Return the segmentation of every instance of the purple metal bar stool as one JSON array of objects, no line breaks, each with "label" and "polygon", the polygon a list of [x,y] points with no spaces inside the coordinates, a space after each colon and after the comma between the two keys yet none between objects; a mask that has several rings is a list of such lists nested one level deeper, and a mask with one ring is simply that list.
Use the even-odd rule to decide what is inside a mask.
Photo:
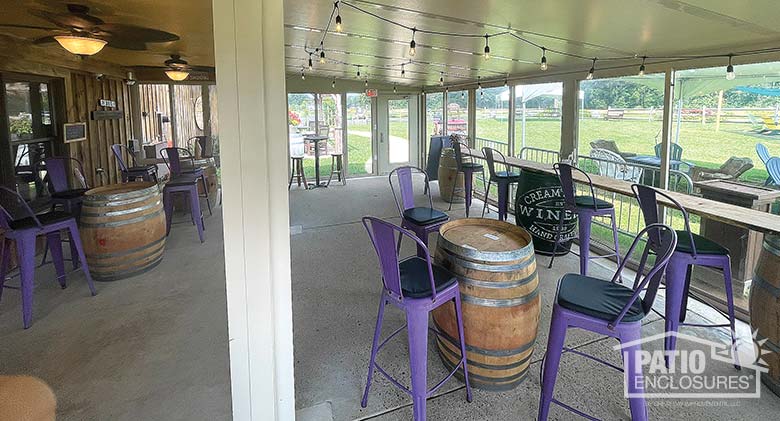
[{"label": "purple metal bar stool", "polygon": [[[84,171],[82,162],[75,158],[62,156],[60,157],[49,157],[40,162],[35,164],[36,174],[45,169],[46,175],[43,181],[48,182],[52,205],[52,210],[61,205],[65,212],[72,214],[78,219],[80,212],[84,194],[89,188],[84,177]],[[75,188],[70,187],[68,172],[68,168],[74,164],[74,171],[83,187]],[[45,168],[41,168],[40,163],[45,163]]]},{"label": "purple metal bar stool", "polygon": [[[578,168],[565,163],[555,163],[553,167],[560,180],[564,197],[564,205],[562,211],[574,213],[578,216],[579,240],[580,274],[587,276],[589,259],[615,256],[618,264],[620,263],[619,246],[617,223],[613,204],[597,198],[590,176]],[[590,238],[592,217],[610,216],[613,236],[615,253],[601,256],[590,257]],[[576,187],[573,177],[572,170],[579,172],[587,181],[591,195],[576,195]],[[552,268],[557,249],[561,241],[560,235],[556,235],[552,254],[548,268]],[[565,218],[561,217],[559,220],[558,233],[562,232]]]},{"label": "purple metal bar stool", "polygon": [[[164,161],[170,172],[172,180],[187,178],[194,178],[202,183],[203,191],[203,195],[198,196],[206,199],[209,214],[213,215],[209,199],[207,182],[203,168],[195,167],[194,158],[187,149],[174,147],[169,147],[160,150],[160,155]],[[181,161],[183,159],[191,161],[191,168],[187,169],[182,168]],[[197,194],[197,186],[196,191]]]},{"label": "purple metal bar stool", "polygon": [[[425,191],[428,191],[429,183],[427,172],[417,167],[409,166],[401,166],[390,172],[389,179],[391,190],[402,220],[401,226],[414,232],[427,248],[429,232],[438,232],[441,226],[449,220],[448,215],[433,208],[431,195],[428,195],[429,207],[417,207],[414,202],[413,171],[424,175]],[[400,192],[400,202],[393,183],[394,174],[397,179]],[[400,251],[402,236],[399,236],[397,249]],[[418,256],[423,257],[423,250],[418,247]]]},{"label": "purple metal bar stool", "polygon": [[[502,221],[506,221],[507,209],[507,205],[509,197],[509,188],[512,183],[516,183],[520,181],[521,176],[519,172],[512,172],[509,167],[506,161],[506,157],[499,151],[488,147],[483,147],[482,152],[486,159],[490,177],[487,185],[482,214],[483,218],[487,207],[489,191],[491,184],[494,183],[498,186],[498,219]],[[495,155],[498,155],[505,167],[505,171],[496,171],[495,166]]]},{"label": "purple metal bar stool", "polygon": [[176,193],[185,193],[185,199],[188,204],[190,211],[192,223],[196,226],[201,244],[205,241],[204,236],[204,232],[205,228],[200,203],[197,185],[198,178],[190,177],[173,178],[166,183],[163,189],[163,201],[166,218],[166,235],[169,235],[172,223],[173,211],[173,195]]},{"label": "purple metal bar stool", "polygon": [[[666,278],[666,294],[664,319],[666,332],[677,332],[680,326],[701,327],[730,327],[734,364],[737,369],[741,369],[737,356],[734,308],[729,250],[706,238],[691,232],[688,213],[680,203],[661,190],[643,185],[635,184],[631,187],[641,207],[646,225],[658,223],[660,219],[657,197],[659,195],[671,202],[683,216],[685,230],[677,230],[678,242],[670,261]],[[729,319],[729,324],[706,324],[684,323],[686,317],[692,265],[698,265],[723,269],[728,311],[727,315],[719,312]],[[668,335],[665,339],[665,349],[667,353],[667,364],[673,364],[673,352],[676,348],[676,335]]]},{"label": "purple metal bar stool", "polygon": [[[483,181],[485,179],[484,174],[484,169],[483,165],[473,162],[473,155],[469,146],[461,141],[459,135],[452,135],[450,139],[455,153],[457,172],[464,174],[465,215],[468,219],[472,201],[473,181],[473,174],[476,172],[481,172]],[[454,197],[455,189],[457,183],[453,182],[452,191],[450,197]],[[466,160],[463,153],[463,149],[466,149],[468,160]],[[452,199],[451,201],[448,210],[452,210]]]},{"label": "purple metal bar stool", "polygon": [[67,287],[60,231],[67,230],[78,257],[73,256],[73,260],[79,260],[92,296],[96,293],[84,253],[75,217],[65,212],[53,211],[37,216],[18,193],[0,185],[0,228],[4,229],[5,238],[0,259],[0,298],[2,293],[10,256],[10,246],[12,242],[16,243],[17,252],[20,269],[20,287],[22,294],[23,325],[25,329],[30,327],[32,319],[36,242],[38,235],[45,235],[52,254],[59,284],[63,289]]},{"label": "purple metal bar stool", "polygon": [[[127,182],[130,180],[136,180],[137,178],[141,178],[145,181],[152,182],[158,182],[157,171],[157,165],[137,166],[135,164],[135,155],[126,146],[119,144],[113,144],[111,148],[114,155],[120,168],[123,182]],[[128,167],[125,162],[123,156],[123,152],[126,152],[131,159],[133,164],[133,167]]]},{"label": "purple metal bar stool", "polygon": [[[414,421],[423,421],[426,417],[426,400],[462,367],[465,382],[467,401],[471,403],[472,397],[468,374],[461,308],[461,300],[457,280],[454,275],[442,267],[432,264],[429,252],[425,244],[412,233],[398,226],[374,217],[366,217],[362,219],[379,259],[383,285],[368,370],[367,382],[361,402],[363,408],[367,407],[368,395],[373,375],[375,369],[397,387],[413,397]],[[429,323],[429,313],[436,308],[454,300],[458,326],[461,359],[458,365],[442,380],[428,391],[427,385],[427,352]],[[376,361],[377,352],[390,340],[402,331],[407,326],[411,379],[411,390],[389,375]],[[406,324],[395,331],[380,343],[381,331],[384,309],[387,304],[392,304],[404,312],[406,316]],[[396,241],[395,234],[412,238],[425,253],[422,257],[413,256],[400,260],[395,245]],[[431,329],[436,334],[440,334],[435,329]]]},{"label": "purple metal bar stool", "polygon": [[[642,383],[634,380],[642,377],[642,369],[639,359],[642,320],[651,310],[664,270],[672,254],[677,241],[676,233],[669,227],[661,224],[651,224],[639,233],[610,281],[578,274],[567,274],[560,279],[554,303],[547,349],[542,365],[542,377],[538,421],[546,421],[549,413],[550,403],[554,403],[568,410],[591,420],[595,418],[554,398],[554,391],[561,355],[565,352],[570,352],[604,364],[619,371],[624,371],[629,393],[633,396],[629,398],[631,417],[634,421],[648,420],[644,397],[639,397],[643,392]],[[622,345],[623,368],[582,352],[565,347],[565,336],[568,328],[577,328],[618,339]],[[633,289],[620,284],[621,274],[628,258],[639,244],[657,238],[659,246],[652,249],[645,244]],[[657,253],[655,263],[645,277],[641,279],[650,250]],[[644,297],[640,298],[641,291],[645,291]]]}]

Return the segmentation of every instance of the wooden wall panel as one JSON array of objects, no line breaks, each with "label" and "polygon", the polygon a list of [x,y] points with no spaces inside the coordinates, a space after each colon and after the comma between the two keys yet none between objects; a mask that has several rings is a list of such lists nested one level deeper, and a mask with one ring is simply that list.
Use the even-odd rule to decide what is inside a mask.
[{"label": "wooden wall panel", "polygon": [[176,146],[187,148],[187,140],[195,136],[200,136],[204,134],[203,130],[197,126],[195,116],[195,108],[197,99],[201,97],[202,89],[200,85],[174,85],[175,114],[173,121],[176,125],[176,138],[175,140]]},{"label": "wooden wall panel", "polygon": [[165,84],[139,84],[141,114],[140,115],[142,128],[141,139],[145,144],[156,143],[160,141],[168,142],[172,142],[170,123],[164,124],[162,138],[157,122],[156,113],[160,112],[164,115],[170,118],[171,114],[169,96],[169,85]]}]

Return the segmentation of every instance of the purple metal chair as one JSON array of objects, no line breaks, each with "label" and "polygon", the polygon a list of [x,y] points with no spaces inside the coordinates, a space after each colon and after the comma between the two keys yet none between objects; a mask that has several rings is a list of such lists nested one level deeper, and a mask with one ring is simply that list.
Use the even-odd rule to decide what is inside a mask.
[{"label": "purple metal chair", "polygon": [[[490,177],[487,185],[482,214],[483,218],[488,202],[489,189],[492,183],[496,184],[498,188],[498,219],[502,221],[506,220],[507,210],[507,205],[509,198],[509,188],[512,183],[516,183],[520,181],[521,176],[519,172],[512,172],[506,161],[506,157],[499,151],[488,147],[483,147],[482,152],[486,159]],[[505,167],[505,171],[496,171],[495,164],[495,158],[497,154],[500,158],[502,163]]]},{"label": "purple metal chair", "polygon": [[[119,144],[113,144],[111,148],[114,155],[120,168],[123,182],[127,182],[130,180],[136,180],[137,178],[141,178],[145,181],[158,183],[157,170],[157,165],[136,166],[134,154],[126,146]],[[133,167],[128,167],[125,162],[123,156],[125,151],[131,159],[133,164]]]},{"label": "purple metal chair", "polygon": [[[483,181],[485,179],[484,174],[484,169],[483,165],[473,162],[471,148],[460,140],[459,135],[452,135],[450,139],[455,153],[457,172],[464,175],[465,214],[468,219],[472,202],[473,180],[473,174],[476,172],[481,172]],[[455,189],[457,183],[453,182],[453,185],[450,197],[454,197]],[[451,200],[448,210],[452,210],[452,204],[453,200]],[[464,158],[463,149],[467,150]],[[456,174],[457,181],[457,173]]]},{"label": "purple metal chair", "polygon": [[[83,175],[84,171],[82,163],[78,159],[70,157],[61,156],[59,157],[49,157],[35,164],[35,172],[38,173],[45,169],[46,175],[43,181],[47,182],[50,193],[53,211],[58,205],[63,208],[65,212],[72,214],[78,219],[80,212],[84,194],[89,188]],[[75,188],[71,188],[68,173],[68,168],[74,165],[83,187]],[[45,163],[45,168],[40,166],[41,162]]]},{"label": "purple metal chair", "polygon": [[[433,208],[431,195],[428,195],[429,207],[417,207],[414,202],[413,171],[424,175],[425,191],[428,191],[429,181],[427,173],[418,167],[408,166],[403,166],[395,169],[389,174],[389,181],[394,199],[402,220],[401,226],[414,232],[427,248],[429,233],[438,231],[441,226],[449,220],[448,215]],[[396,176],[400,194],[400,202],[393,183],[393,176]],[[418,247],[418,256],[423,257],[423,250]],[[398,249],[400,251],[402,236],[398,240]]]},{"label": "purple metal chair", "polygon": [[[660,220],[657,196],[659,195],[665,198],[679,210],[683,216],[685,230],[677,230],[678,242],[668,266],[666,279],[665,326],[666,332],[677,332],[680,326],[703,327],[730,327],[733,354],[735,358],[735,368],[741,368],[737,359],[734,307],[729,250],[706,238],[691,232],[688,213],[680,203],[661,190],[648,186],[635,184],[631,187],[641,207],[646,225],[657,224]],[[702,324],[684,323],[686,315],[692,264],[723,269],[728,311],[728,324]],[[671,364],[670,352],[676,349],[676,335],[668,335],[665,339],[665,349],[667,353],[667,364]]]},{"label": "purple metal chair", "polygon": [[0,228],[4,229],[5,238],[0,259],[0,298],[2,293],[10,256],[10,246],[12,242],[16,243],[17,252],[20,269],[20,287],[22,294],[23,325],[25,329],[30,327],[32,319],[36,242],[38,235],[45,235],[52,254],[59,284],[63,289],[67,287],[61,239],[61,230],[67,230],[76,251],[89,288],[92,295],[96,293],[85,257],[75,217],[68,213],[57,211],[36,215],[18,193],[0,185]]},{"label": "purple metal chair", "polygon": [[[578,168],[565,163],[555,163],[553,167],[561,183],[564,200],[563,212],[572,212],[578,216],[580,255],[580,271],[581,275],[587,275],[589,259],[615,256],[618,264],[620,263],[619,246],[617,223],[613,204],[597,198],[590,176]],[[613,235],[615,253],[601,256],[590,257],[590,238],[592,218],[610,216]],[[573,177],[573,170],[579,172],[587,180],[590,195],[576,195],[576,187]],[[561,241],[560,235],[557,235],[555,241],[552,254],[548,268],[552,268],[557,249]],[[557,233],[563,232],[564,217],[560,217]]]},{"label": "purple metal chair", "polygon": [[[193,178],[202,183],[203,193],[202,197],[206,199],[207,205],[210,215],[213,215],[209,199],[207,181],[203,169],[195,166],[194,158],[186,148],[169,147],[160,150],[160,155],[164,161],[170,172],[172,180],[178,179],[182,180],[185,178]],[[189,160],[191,164],[190,168],[185,168],[181,165],[182,160]]]},{"label": "purple metal chair", "polygon": [[[368,370],[367,382],[361,402],[363,408],[367,407],[368,395],[373,375],[375,369],[397,387],[412,396],[414,420],[421,421],[426,419],[426,399],[432,395],[462,367],[466,388],[467,401],[471,402],[472,398],[466,362],[466,348],[464,338],[460,294],[457,280],[454,275],[442,267],[431,263],[431,258],[426,245],[414,234],[398,226],[374,217],[363,217],[362,221],[368,233],[379,259],[383,285]],[[427,357],[429,313],[440,306],[448,303],[454,301],[458,327],[461,356],[459,364],[442,380],[428,391],[427,385]],[[411,379],[411,390],[389,375],[376,361],[377,352],[390,340],[402,331],[407,326]],[[392,304],[404,312],[406,316],[406,324],[395,331],[380,343],[381,331],[384,309],[387,304]],[[417,243],[418,249],[424,251],[423,256],[413,256],[399,260],[395,238],[396,232],[400,237],[407,236]],[[434,334],[440,334],[434,328]]]},{"label": "purple metal chair", "polygon": [[[542,377],[538,421],[546,421],[549,413],[550,403],[554,403],[569,411],[592,420],[597,419],[554,398],[554,389],[561,356],[565,352],[570,352],[604,364],[619,371],[624,371],[629,393],[634,396],[643,394],[642,383],[634,380],[642,377],[642,369],[639,360],[642,319],[650,312],[662,277],[677,242],[677,235],[670,227],[660,224],[652,224],[640,231],[613,277],[609,281],[578,274],[565,274],[559,281],[554,303],[547,349],[542,365]],[[623,346],[623,368],[582,352],[565,347],[565,338],[568,328],[578,328],[617,339]],[[645,243],[640,264],[632,289],[620,283],[622,271],[628,258],[639,244],[652,238],[659,239],[658,246],[652,249]],[[648,420],[644,397],[629,397],[631,420],[638,421]],[[641,277],[650,251],[657,253],[654,265],[643,279]],[[645,290],[644,298],[639,296]]]}]

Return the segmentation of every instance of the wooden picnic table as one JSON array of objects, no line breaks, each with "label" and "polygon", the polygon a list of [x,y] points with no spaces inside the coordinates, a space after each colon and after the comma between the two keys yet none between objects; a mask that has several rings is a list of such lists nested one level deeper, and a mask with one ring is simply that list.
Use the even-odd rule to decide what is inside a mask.
[{"label": "wooden picnic table", "polygon": [[[744,207],[671,191],[664,191],[676,200],[689,212],[710,219],[751,230],[764,233],[780,233],[780,216]],[[603,176],[589,174],[594,187],[611,192],[633,197],[634,193],[631,188],[632,183]],[[545,164],[512,157],[506,157],[507,164],[520,169],[555,174],[551,164]],[[669,207],[675,207],[666,197],[658,196],[659,204]],[[479,151],[473,150],[470,155],[476,158],[484,159],[484,155]],[[574,177],[576,181],[587,182],[581,174],[575,173]]]}]

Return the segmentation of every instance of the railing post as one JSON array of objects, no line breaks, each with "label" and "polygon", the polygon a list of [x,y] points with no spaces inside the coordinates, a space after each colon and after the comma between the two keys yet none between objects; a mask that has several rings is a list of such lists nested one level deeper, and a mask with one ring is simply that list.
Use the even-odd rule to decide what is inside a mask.
[{"label": "railing post", "polygon": [[509,85],[509,102],[508,109],[509,107],[508,120],[508,155],[515,156],[515,138],[516,140],[515,131],[515,111],[516,103],[515,99],[516,85]]},{"label": "railing post", "polygon": [[660,175],[661,174],[659,187],[663,189],[667,189],[669,184],[670,168],[670,151],[672,127],[674,108],[674,84],[675,70],[671,68],[666,71],[665,77],[664,92],[663,127],[662,125]]}]

